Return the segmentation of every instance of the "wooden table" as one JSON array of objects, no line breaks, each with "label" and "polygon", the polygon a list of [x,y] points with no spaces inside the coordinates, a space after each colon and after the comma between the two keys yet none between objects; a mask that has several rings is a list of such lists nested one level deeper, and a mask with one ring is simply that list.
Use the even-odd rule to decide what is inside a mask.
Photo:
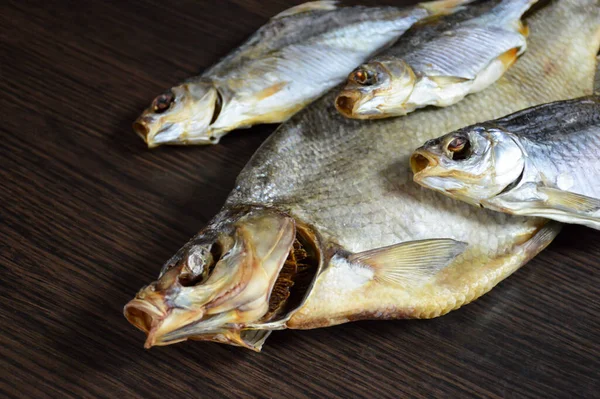
[{"label": "wooden table", "polygon": [[600,343],[600,232],[569,225],[547,250],[478,301],[444,317],[428,321],[361,322],[312,331],[274,332],[261,353],[210,343],[188,343],[143,350],[143,334],[131,327],[122,315],[122,307],[140,287],[156,277],[161,265],[220,208],[242,166],[275,127],[263,126],[230,134],[218,146],[148,150],[130,128],[132,121],[158,92],[214,63],[274,15],[301,0],[60,1],[7,0],[0,7],[2,57],[0,175],[0,257],[2,269],[0,320],[0,396],[29,398],[138,397],[150,398],[217,397],[509,397],[600,397]]}]

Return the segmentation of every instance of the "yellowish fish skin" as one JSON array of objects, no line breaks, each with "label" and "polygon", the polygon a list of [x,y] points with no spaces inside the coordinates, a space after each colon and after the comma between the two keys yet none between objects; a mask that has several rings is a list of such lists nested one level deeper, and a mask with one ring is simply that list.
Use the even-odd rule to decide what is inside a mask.
[{"label": "yellowish fish skin", "polygon": [[[469,97],[452,108],[418,111],[404,118],[365,122],[347,119],[338,114],[332,103],[334,91],[285,124],[267,140],[243,170],[221,212],[165,265],[158,281],[145,288],[124,309],[130,322],[149,333],[147,346],[165,345],[187,339],[215,341],[259,350],[271,330],[286,328],[304,329],[328,326],[360,319],[427,318],[439,316],[476,299],[519,268],[552,241],[561,226],[543,219],[516,217],[473,207],[414,184],[408,161],[413,149],[442,132],[494,118],[537,104],[590,94],[593,88],[595,57],[600,45],[600,8],[597,0],[557,0],[533,14],[529,21],[532,28],[529,51],[509,73],[487,90]],[[292,266],[307,263],[317,268],[298,305],[273,318],[264,319],[266,293],[270,310],[274,298],[286,299],[281,276],[293,257]],[[457,251],[447,251],[438,265],[426,264],[416,269],[393,249],[425,241],[456,245]],[[290,251],[271,292],[264,291],[274,272],[285,247]],[[412,252],[415,265],[432,257],[431,251]],[[285,272],[301,288],[300,269]],[[234,286],[227,286],[227,270],[237,271]],[[208,278],[212,285],[204,284],[204,273],[214,267]],[[292,231],[300,245],[289,243]]]}]

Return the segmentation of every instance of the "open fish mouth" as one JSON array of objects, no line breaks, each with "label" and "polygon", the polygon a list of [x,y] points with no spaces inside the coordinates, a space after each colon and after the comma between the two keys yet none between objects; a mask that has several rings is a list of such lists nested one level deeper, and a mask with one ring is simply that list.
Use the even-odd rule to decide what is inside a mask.
[{"label": "open fish mouth", "polygon": [[297,226],[294,220],[286,216],[258,212],[256,216],[242,218],[234,224],[234,232],[218,239],[208,245],[189,244],[180,251],[180,255],[173,265],[169,265],[157,281],[142,289],[124,308],[124,314],[129,322],[147,334],[145,347],[168,345],[190,339],[219,342],[258,350],[271,330],[285,328],[285,323],[309,295],[321,264],[321,255],[316,235],[308,228]]},{"label": "open fish mouth", "polygon": [[375,95],[374,91],[366,92],[354,89],[348,89],[341,92],[336,98],[334,104],[339,113],[348,118],[355,119],[376,119],[380,117],[381,111],[376,105],[370,106],[370,103],[373,99]]},{"label": "open fish mouth", "polygon": [[354,116],[356,104],[360,101],[361,96],[357,93],[352,91],[344,91],[336,98],[335,103],[336,108],[340,113],[346,117],[350,117]]},{"label": "open fish mouth", "polygon": [[410,159],[410,165],[414,175],[415,182],[425,176],[430,168],[433,168],[439,164],[438,160],[433,155],[426,151],[417,150],[413,154]]}]

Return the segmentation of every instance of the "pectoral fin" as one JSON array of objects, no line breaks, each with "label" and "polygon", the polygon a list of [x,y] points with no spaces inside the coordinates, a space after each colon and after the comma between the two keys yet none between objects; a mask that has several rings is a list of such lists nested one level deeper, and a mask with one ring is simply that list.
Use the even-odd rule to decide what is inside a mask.
[{"label": "pectoral fin", "polygon": [[449,264],[453,259],[464,251],[468,244],[450,239],[430,239],[432,240],[412,241],[350,255],[348,259],[351,262],[357,262],[371,267],[374,271],[376,280],[385,282],[401,284],[412,281],[426,279],[434,275]]},{"label": "pectoral fin", "polygon": [[499,55],[498,59],[504,66],[506,70],[512,66],[516,61],[522,49],[518,48],[514,48],[507,51],[500,56]]},{"label": "pectoral fin", "polygon": [[277,93],[283,89],[288,85],[288,82],[279,82],[275,84],[262,90],[257,93],[256,92],[255,98],[259,101],[261,101]]},{"label": "pectoral fin", "polygon": [[290,8],[281,12],[273,17],[275,19],[286,17],[294,15],[301,13],[312,11],[326,11],[333,10],[337,8],[338,0],[325,0],[323,1],[313,1],[301,4]]},{"label": "pectoral fin", "polygon": [[545,187],[540,187],[538,191],[547,197],[546,202],[548,206],[568,212],[577,213],[591,213],[600,210],[600,200],[595,198],[589,197],[574,193],[557,189]]},{"label": "pectoral fin", "polygon": [[255,351],[260,352],[264,343],[272,331],[270,330],[242,330],[239,337],[241,346],[242,346]]},{"label": "pectoral fin", "polygon": [[469,81],[470,79],[462,77],[450,76],[444,76],[440,75],[438,76],[427,76],[429,77],[427,78],[436,83],[439,87],[444,88],[451,85],[462,83]]},{"label": "pectoral fin", "polygon": [[600,229],[600,199],[585,196],[571,192],[554,188],[546,187],[533,183],[527,183],[518,188],[481,202],[483,207],[516,215],[545,217],[566,223],[582,224],[595,229]]}]

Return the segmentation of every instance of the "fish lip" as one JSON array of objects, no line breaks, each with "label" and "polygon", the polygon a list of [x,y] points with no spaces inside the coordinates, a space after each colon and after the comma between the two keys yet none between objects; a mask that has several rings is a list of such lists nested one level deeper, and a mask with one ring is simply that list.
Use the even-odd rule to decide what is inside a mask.
[{"label": "fish lip", "polygon": [[339,113],[348,118],[356,117],[355,113],[355,109],[361,98],[361,94],[353,90],[343,90],[336,98],[334,102],[335,106]]},{"label": "fish lip", "polygon": [[148,148],[154,148],[163,144],[169,144],[168,140],[164,141],[156,140],[156,138],[160,133],[164,133],[173,128],[173,124],[171,123],[165,125],[160,127],[160,129],[156,129],[154,122],[151,116],[143,115],[136,119],[132,125],[133,131],[147,144]]},{"label": "fish lip", "polygon": [[[156,297],[148,298],[141,298],[137,297],[125,305],[124,310],[124,315],[129,322],[136,327],[147,334],[144,346],[147,350],[153,346],[162,346],[184,341],[189,338],[174,339],[170,339],[168,335],[173,335],[180,330],[201,322],[202,317],[204,314],[204,308],[198,309],[195,313],[194,318],[189,319],[187,323],[184,323],[173,329],[165,329],[164,325],[167,319],[178,316],[173,314],[177,307],[167,304],[164,294],[157,294]],[[183,315],[189,317],[189,313]]]},{"label": "fish lip", "polygon": [[374,98],[374,92],[364,92],[359,89],[345,89],[337,96],[334,102],[336,109],[345,117],[353,119],[377,119],[382,112],[377,108],[373,108],[366,112],[360,108]]},{"label": "fish lip", "polygon": [[421,182],[423,178],[427,177],[428,171],[435,167],[439,164],[439,160],[432,154],[428,151],[422,149],[418,149],[411,154],[410,163],[410,167],[414,174],[413,179],[417,183]]},{"label": "fish lip", "polygon": [[166,317],[168,313],[165,309],[160,307],[156,302],[156,300],[136,297],[125,305],[123,312],[128,321],[137,328],[144,332],[148,333],[160,322]]},{"label": "fish lip", "polygon": [[135,133],[147,144],[149,144],[148,141],[148,137],[150,132],[150,128],[148,126],[147,122],[142,118],[138,118],[132,125],[132,127]]}]

